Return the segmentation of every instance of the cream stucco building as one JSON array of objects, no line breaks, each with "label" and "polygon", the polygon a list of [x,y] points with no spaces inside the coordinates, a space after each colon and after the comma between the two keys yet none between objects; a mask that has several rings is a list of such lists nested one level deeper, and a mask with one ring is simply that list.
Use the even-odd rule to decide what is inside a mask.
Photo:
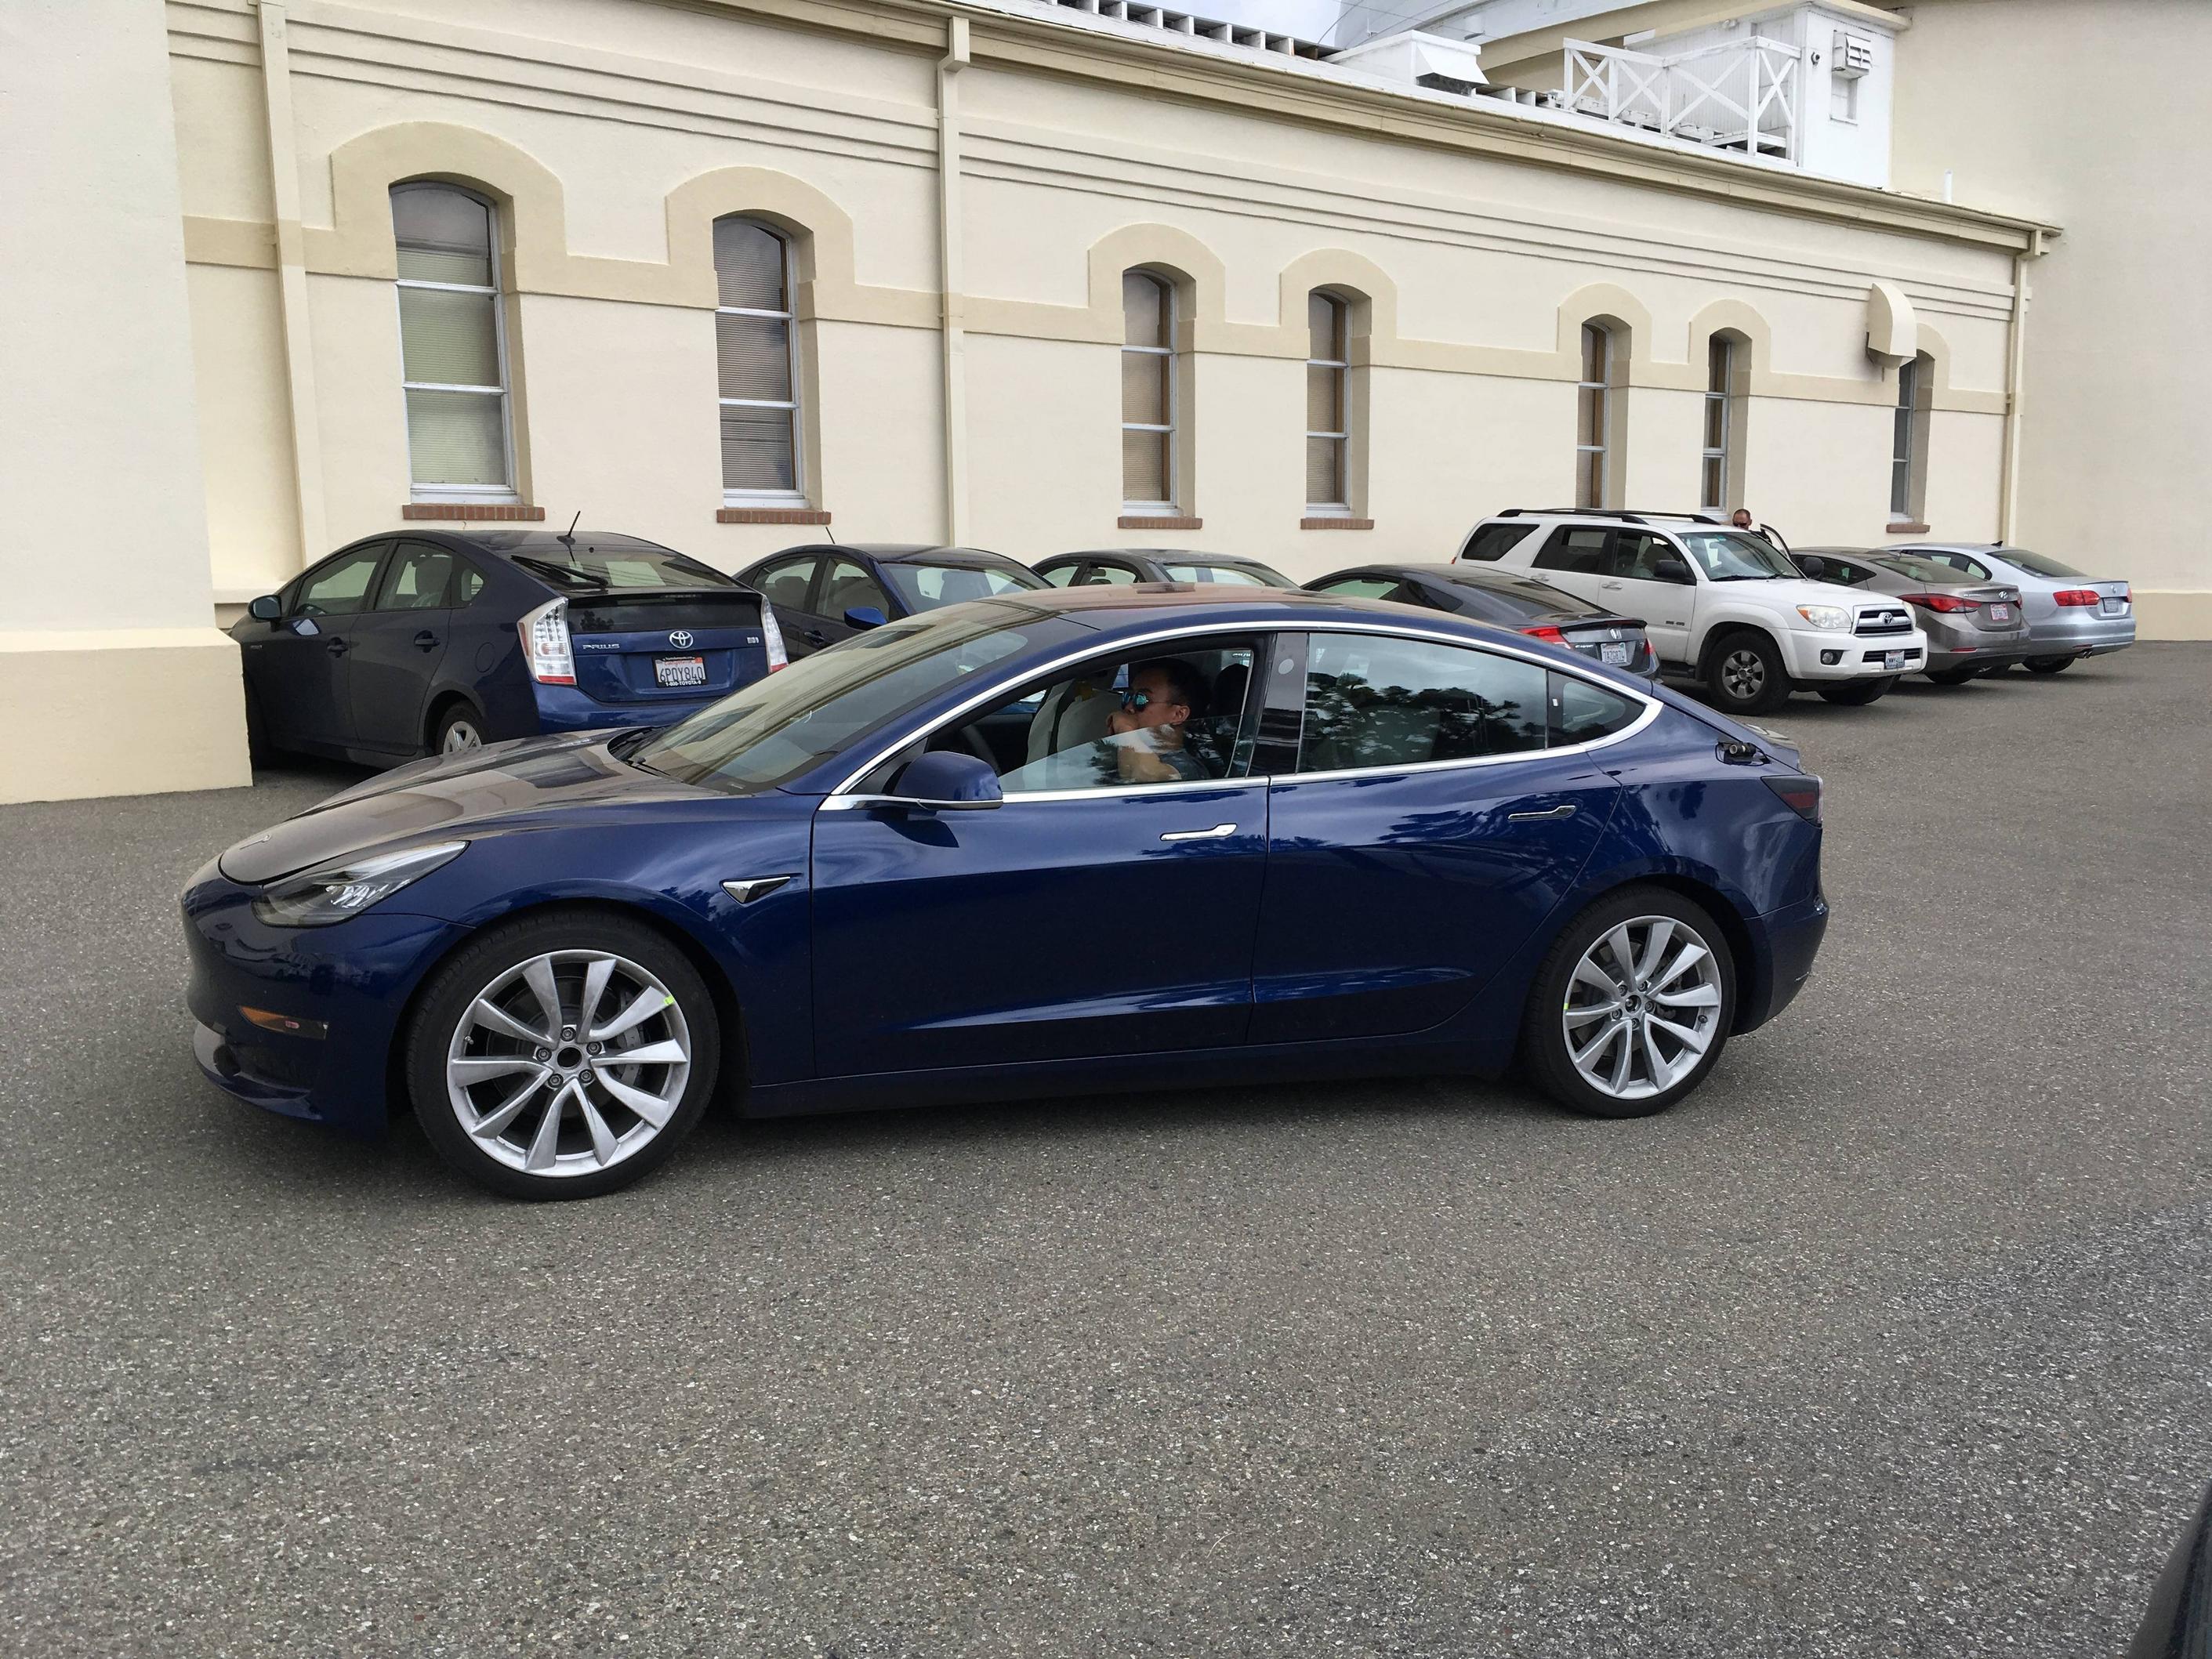
[{"label": "cream stucco building", "polygon": [[[1846,28],[1881,45],[1881,183],[1864,182],[1872,141],[1731,149],[1543,95],[1559,29],[1348,52],[1255,24],[1104,2],[908,0],[11,0],[0,16],[0,209],[7,218],[0,489],[19,524],[0,626],[5,799],[245,782],[238,664],[217,623],[344,541],[414,519],[540,519],[640,532],[730,568],[800,538],[962,540],[1026,558],[1086,545],[1194,545],[1258,556],[1303,576],[1368,556],[1446,557],[1484,513],[1572,500],[1590,477],[1609,503],[1686,507],[1716,489],[1802,542],[1878,542],[1909,520],[1949,538],[2041,539],[2135,580],[2146,634],[2212,635],[2212,553],[2177,501],[2204,445],[2203,345],[2153,264],[2205,268],[2203,216],[2182,222],[2148,152],[2104,160],[2085,118],[2054,124],[2035,90],[2156,21],[2212,45],[2212,13],[2116,3],[2102,31],[2055,2],[1787,7],[1805,55]],[[1669,0],[1583,20],[1595,44],[1757,21],[1759,8]],[[1610,383],[1601,433],[1578,420],[1593,372]],[[1799,63],[1794,121],[1826,96]],[[1985,68],[1992,30],[2012,43],[2003,72]],[[2180,155],[2206,142],[2176,115]]]}]

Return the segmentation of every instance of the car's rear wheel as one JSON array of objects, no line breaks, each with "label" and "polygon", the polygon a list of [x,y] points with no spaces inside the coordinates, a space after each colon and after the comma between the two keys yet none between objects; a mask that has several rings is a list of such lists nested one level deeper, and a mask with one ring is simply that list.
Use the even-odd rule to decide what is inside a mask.
[{"label": "car's rear wheel", "polygon": [[1730,714],[1750,714],[1768,712],[1782,705],[1793,688],[1779,649],[1765,635],[1747,629],[1729,635],[1714,646],[1705,681],[1717,706]]},{"label": "car's rear wheel", "polygon": [[473,708],[465,704],[456,703],[447,709],[439,718],[434,729],[433,751],[441,754],[454,754],[482,747],[485,742],[481,720]]},{"label": "car's rear wheel", "polygon": [[1522,1032],[1522,1060],[1534,1081],[1561,1104],[1583,1114],[1617,1118],[1648,1115],[1663,1110],[1695,1088],[1718,1059],[1735,1014],[1735,978],[1731,952],[1717,925],[1705,908],[1668,889],[1636,885],[1595,901],[1559,933],[1532,984]]},{"label": "car's rear wheel", "polygon": [[2046,675],[2057,673],[2071,666],[2077,659],[2069,656],[2027,659],[2024,665],[2032,672]]},{"label": "car's rear wheel", "polygon": [[1855,681],[1841,685],[1820,688],[1819,694],[1822,699],[1834,704],[1848,706],[1864,706],[1878,700],[1894,688],[1900,676],[1887,676],[1868,680]]},{"label": "car's rear wheel", "polygon": [[489,930],[441,967],[426,987],[405,1039],[404,1073],[413,1107],[433,1146],[459,1171],[496,1192],[532,1199],[580,1198],[616,1190],[661,1164],[696,1125],[714,1086],[719,1060],[719,1026],[708,988],[684,954],[653,927],[608,912],[576,911],[531,918]]},{"label": "car's rear wheel", "polygon": [[1986,667],[1981,664],[1967,667],[1927,671],[1925,678],[1936,684],[1949,687],[1960,685],[1984,672]]}]

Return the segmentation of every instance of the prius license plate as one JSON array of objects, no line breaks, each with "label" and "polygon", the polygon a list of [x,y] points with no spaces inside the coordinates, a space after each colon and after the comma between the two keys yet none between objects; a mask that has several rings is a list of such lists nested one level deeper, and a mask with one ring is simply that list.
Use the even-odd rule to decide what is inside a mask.
[{"label": "prius license plate", "polygon": [[706,673],[702,657],[695,655],[684,657],[661,657],[655,659],[654,669],[657,684],[665,687],[674,687],[703,685],[706,680]]},{"label": "prius license plate", "polygon": [[1604,665],[1626,666],[1630,660],[1630,647],[1626,642],[1615,643],[1601,643],[1600,648],[1600,659]]},{"label": "prius license plate", "polygon": [[1991,622],[2006,623],[2013,621],[2014,612],[2010,604],[1991,604],[1988,609],[1988,617]]},{"label": "prius license plate", "polygon": [[1906,660],[1905,653],[1902,650],[1886,652],[1883,658],[1883,666],[1886,671],[1894,672],[1903,668]]}]

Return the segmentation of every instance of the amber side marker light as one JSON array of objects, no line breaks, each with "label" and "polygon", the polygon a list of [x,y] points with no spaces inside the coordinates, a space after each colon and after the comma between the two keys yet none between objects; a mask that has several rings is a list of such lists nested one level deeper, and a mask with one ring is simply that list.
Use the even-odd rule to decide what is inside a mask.
[{"label": "amber side marker light", "polygon": [[320,1040],[327,1036],[327,1028],[325,1022],[301,1018],[266,1010],[241,1006],[240,1012],[250,1023],[261,1029],[284,1035]]}]

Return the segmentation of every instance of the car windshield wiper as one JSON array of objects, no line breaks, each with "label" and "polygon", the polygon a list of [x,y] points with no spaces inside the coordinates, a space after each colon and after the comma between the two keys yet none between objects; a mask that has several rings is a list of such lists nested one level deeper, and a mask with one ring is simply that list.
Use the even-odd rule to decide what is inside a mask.
[{"label": "car windshield wiper", "polygon": [[568,585],[580,587],[599,588],[605,586],[600,580],[575,567],[563,565],[527,555],[516,554],[510,556],[513,562]]},{"label": "car windshield wiper", "polygon": [[659,769],[635,758],[636,752],[660,727],[645,726],[625,732],[609,740],[605,747],[610,756],[637,769],[656,775],[668,775]]}]

